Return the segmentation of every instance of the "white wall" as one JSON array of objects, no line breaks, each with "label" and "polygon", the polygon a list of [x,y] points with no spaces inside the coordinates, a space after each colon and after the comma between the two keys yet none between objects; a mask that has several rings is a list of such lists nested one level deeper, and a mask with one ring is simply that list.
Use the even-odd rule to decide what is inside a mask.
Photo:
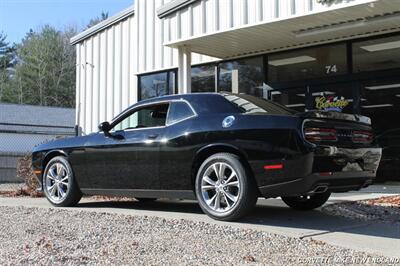
[{"label": "white wall", "polygon": [[[136,54],[140,55],[139,59],[136,63],[135,68],[136,73],[141,73],[178,67],[178,50],[163,46],[164,43],[176,38],[181,35],[180,31],[184,31],[184,35],[190,30],[183,25],[192,25],[193,30],[197,30],[196,22],[189,24],[189,16],[176,17],[169,19],[159,19],[157,15],[157,9],[170,1],[171,0],[136,0],[135,3],[135,40],[136,40],[134,49]],[[218,59],[212,57],[197,55],[193,55],[192,63],[197,64],[212,61]]]},{"label": "white wall", "polygon": [[80,43],[76,44],[77,54],[77,93],[76,98],[77,108],[77,122],[82,128],[83,133],[86,134],[96,131],[99,123],[103,121],[110,120],[124,109],[137,101],[137,95],[135,85],[137,82],[134,74],[136,63],[134,52],[134,22],[133,15],[119,22],[100,32],[86,39]]},{"label": "white wall", "polygon": [[[166,38],[167,42],[172,42],[181,39],[185,39],[216,32],[228,30],[233,28],[282,19],[309,14],[313,12],[320,12],[328,10],[336,6],[349,4],[359,2],[365,2],[365,0],[334,0],[331,4],[327,3],[325,4],[321,3],[317,0],[199,0],[192,4],[173,13],[165,18],[165,24],[171,24],[171,30],[175,32]],[[148,2],[145,0],[137,0],[137,2]]]}]

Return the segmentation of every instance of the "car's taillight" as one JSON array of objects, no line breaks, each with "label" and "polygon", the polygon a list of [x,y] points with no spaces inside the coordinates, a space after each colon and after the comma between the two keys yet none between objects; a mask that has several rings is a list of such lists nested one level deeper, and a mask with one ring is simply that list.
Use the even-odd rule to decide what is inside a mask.
[{"label": "car's taillight", "polygon": [[328,128],[305,128],[304,131],[305,139],[311,142],[318,141],[337,141],[337,133],[336,129]]},{"label": "car's taillight", "polygon": [[373,140],[374,136],[372,132],[366,131],[353,131],[352,134],[352,141],[355,143],[371,143]]}]

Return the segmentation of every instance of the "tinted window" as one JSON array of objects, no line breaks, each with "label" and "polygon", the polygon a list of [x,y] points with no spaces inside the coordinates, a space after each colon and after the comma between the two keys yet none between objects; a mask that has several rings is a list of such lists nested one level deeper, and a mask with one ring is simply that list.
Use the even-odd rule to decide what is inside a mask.
[{"label": "tinted window", "polygon": [[214,92],[215,90],[215,65],[202,65],[204,66],[200,66],[192,67],[191,72],[192,88],[192,92]]},{"label": "tinted window", "polygon": [[139,77],[139,82],[140,86],[139,91],[140,91],[139,96],[140,100],[171,94],[173,94],[175,90],[176,79],[176,75],[174,71],[165,72],[154,74],[144,75]]},{"label": "tinted window", "polygon": [[270,94],[270,98],[271,100],[287,107],[295,110],[300,112],[304,112],[306,109],[307,97],[308,95],[305,87],[299,87],[297,88],[283,89],[275,90],[271,90]]},{"label": "tinted window", "polygon": [[219,64],[219,82],[218,91],[222,91],[236,93],[244,93],[260,97],[264,97],[263,90],[264,75],[263,68],[263,58],[260,56],[251,58],[235,60],[236,61],[230,61]]},{"label": "tinted window", "polygon": [[394,68],[398,68],[400,64],[400,36],[392,36],[394,37],[383,38],[353,43],[353,72],[373,71]]},{"label": "tinted window", "polygon": [[321,78],[335,76],[347,73],[346,48],[346,44],[339,44],[335,45],[316,47],[281,53],[268,56],[268,80],[273,83],[280,82],[287,82],[297,80],[306,80],[316,78]]},{"label": "tinted window", "polygon": [[264,113],[275,114],[290,115],[296,113],[296,111],[285,107],[277,103],[257,97],[249,95],[233,94],[223,94],[227,100],[228,100],[238,107],[242,113]]},{"label": "tinted window", "polygon": [[194,113],[187,103],[183,102],[173,102],[171,105],[168,116],[168,124],[171,124],[182,120],[190,117],[194,115]]},{"label": "tinted window", "polygon": [[165,126],[168,109],[169,104],[163,104],[159,105],[154,105],[145,107],[138,110],[131,114],[116,125],[113,129],[113,131],[122,130],[142,128],[153,127]]}]

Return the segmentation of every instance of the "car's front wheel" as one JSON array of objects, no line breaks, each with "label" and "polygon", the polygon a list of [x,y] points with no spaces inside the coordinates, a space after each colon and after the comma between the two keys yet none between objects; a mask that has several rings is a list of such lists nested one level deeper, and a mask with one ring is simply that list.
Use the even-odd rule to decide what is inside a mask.
[{"label": "car's front wheel", "polygon": [[203,211],[211,217],[218,220],[231,221],[236,220],[242,217],[247,213],[255,206],[258,196],[258,191],[252,177],[248,173],[236,155],[227,153],[219,153],[211,156],[202,163],[197,173],[195,185],[196,196]]},{"label": "car's front wheel", "polygon": [[43,176],[43,187],[44,193],[49,202],[53,205],[59,207],[70,207],[75,206],[79,202],[82,197],[82,194],[75,180],[73,173],[72,168],[70,164],[66,158],[61,156],[57,156],[50,160],[46,166]]},{"label": "car's front wheel", "polygon": [[294,209],[301,210],[311,210],[319,207],[326,203],[329,198],[331,194],[331,193],[327,191],[328,192],[314,194],[312,195],[308,195],[292,197],[282,197],[282,200],[290,207]]}]

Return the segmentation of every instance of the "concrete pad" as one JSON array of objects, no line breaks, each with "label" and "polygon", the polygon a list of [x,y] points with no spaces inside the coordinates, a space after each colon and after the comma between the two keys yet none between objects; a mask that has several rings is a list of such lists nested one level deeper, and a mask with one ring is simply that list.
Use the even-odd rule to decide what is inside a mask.
[{"label": "concrete pad", "polygon": [[330,244],[345,247],[350,249],[383,255],[389,257],[393,257],[400,258],[400,224],[377,224],[371,223],[365,226],[355,227],[347,230],[345,229],[341,231],[322,235],[314,236],[313,239],[324,241]]}]

